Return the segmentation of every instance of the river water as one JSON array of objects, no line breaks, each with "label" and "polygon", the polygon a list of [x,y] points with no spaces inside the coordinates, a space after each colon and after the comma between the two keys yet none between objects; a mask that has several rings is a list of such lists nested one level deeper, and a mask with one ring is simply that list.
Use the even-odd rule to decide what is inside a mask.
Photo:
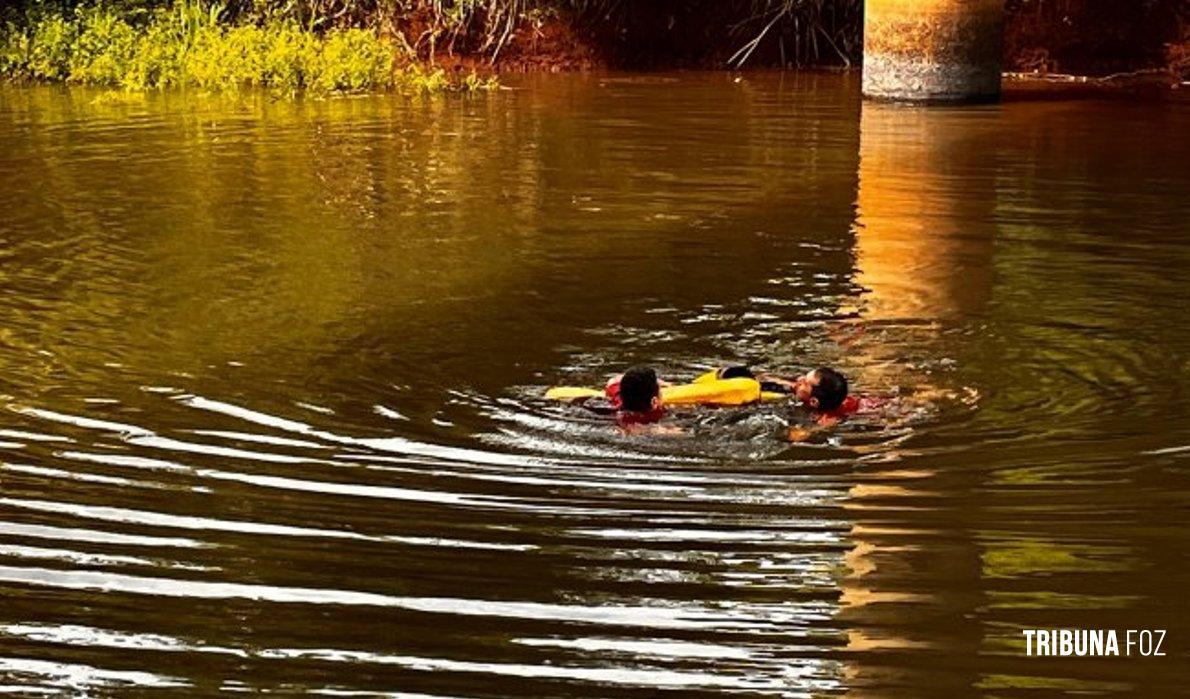
[{"label": "river water", "polygon": [[[0,686],[19,695],[140,696],[271,692],[282,695],[444,697],[683,696],[1027,697],[1069,694],[1168,696],[1184,693],[1190,652],[1190,356],[1190,102],[1034,99],[995,106],[924,109],[860,103],[856,75],[541,76],[477,97],[277,99],[264,95],[130,94],[44,87],[0,89]],[[842,369],[858,393],[884,398],[884,407],[793,444],[784,437],[807,418],[788,406],[680,412],[669,419],[681,434],[624,437],[602,416],[541,400],[550,384],[595,385],[635,362],[680,381],[716,365],[743,362],[785,373],[826,363]],[[1025,658],[1025,628],[1165,629],[1161,657]]]}]

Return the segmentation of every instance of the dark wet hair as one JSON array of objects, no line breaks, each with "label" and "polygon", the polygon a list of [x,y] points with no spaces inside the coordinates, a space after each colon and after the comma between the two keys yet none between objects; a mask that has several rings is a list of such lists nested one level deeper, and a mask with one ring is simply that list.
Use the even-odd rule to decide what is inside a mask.
[{"label": "dark wet hair", "polygon": [[656,372],[650,367],[637,366],[630,369],[624,373],[620,381],[620,397],[622,410],[633,412],[649,412],[652,408],[652,400],[659,395],[660,389]]},{"label": "dark wet hair", "polygon": [[818,384],[812,389],[811,394],[818,402],[818,409],[824,411],[832,411],[841,406],[848,394],[848,381],[840,372],[828,367],[820,367],[815,371],[818,378]]},{"label": "dark wet hair", "polygon": [[749,367],[744,365],[736,365],[723,368],[718,372],[718,379],[747,378],[755,378],[753,373]]}]

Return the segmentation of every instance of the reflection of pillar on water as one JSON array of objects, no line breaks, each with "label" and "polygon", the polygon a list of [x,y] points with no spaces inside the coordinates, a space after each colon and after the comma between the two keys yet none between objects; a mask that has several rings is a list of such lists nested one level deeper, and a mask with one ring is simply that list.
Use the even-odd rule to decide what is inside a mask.
[{"label": "reflection of pillar on water", "polygon": [[974,181],[973,174],[986,172],[986,165],[971,144],[982,137],[980,122],[961,112],[905,108],[867,103],[862,110],[856,245],[857,282],[867,290],[862,300],[864,320],[931,321],[952,319],[983,309],[990,293],[992,237],[987,221],[995,202],[991,182]]},{"label": "reflection of pillar on water", "polygon": [[[855,282],[864,289],[859,299],[859,333],[848,352],[859,386],[901,386],[906,365],[915,359],[935,361],[941,356],[954,357],[963,347],[942,347],[949,338],[940,331],[984,312],[991,294],[995,193],[994,169],[987,164],[985,144],[995,136],[978,112],[912,108],[866,103],[861,116],[859,182],[855,236]],[[946,461],[899,453],[889,446],[889,466],[871,463],[857,474],[843,506],[852,525],[840,617],[848,631],[848,684],[861,696],[876,696],[882,688],[904,693],[906,683],[921,682],[921,664],[936,666],[927,686],[913,687],[909,695],[957,696],[967,693],[975,679],[962,659],[975,657],[982,641],[981,628],[969,618],[981,602],[980,555],[961,509],[951,503],[964,499],[976,471],[941,467]]]}]

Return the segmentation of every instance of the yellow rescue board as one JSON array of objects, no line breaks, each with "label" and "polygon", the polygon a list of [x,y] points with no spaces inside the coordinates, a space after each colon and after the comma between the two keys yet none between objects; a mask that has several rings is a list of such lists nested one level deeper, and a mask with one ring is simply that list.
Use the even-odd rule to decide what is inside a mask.
[{"label": "yellow rescue board", "polygon": [[[758,381],[747,378],[721,379],[709,379],[705,376],[697,378],[696,383],[662,387],[661,392],[664,403],[675,405],[711,405],[730,406],[743,405],[760,401],[774,401],[787,399],[788,395],[779,393],[763,392]],[[553,387],[546,391],[545,398],[551,400],[567,401],[601,397],[605,394],[603,390],[581,387]]]},{"label": "yellow rescue board", "polygon": [[600,397],[604,395],[604,391],[595,389],[580,387],[554,387],[547,390],[545,398],[549,400],[556,400],[563,401],[583,399]]},{"label": "yellow rescue board", "polygon": [[745,378],[732,378],[734,379],[706,380],[691,384],[662,387],[661,394],[665,404],[682,405],[717,405],[726,406],[743,405],[759,401],[762,394],[760,383],[753,379]]}]

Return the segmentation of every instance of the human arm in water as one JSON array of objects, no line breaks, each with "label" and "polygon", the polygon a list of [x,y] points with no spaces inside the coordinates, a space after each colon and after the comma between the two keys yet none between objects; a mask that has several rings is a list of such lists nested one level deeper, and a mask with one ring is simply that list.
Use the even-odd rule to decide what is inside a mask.
[{"label": "human arm in water", "polygon": [[826,414],[818,414],[815,419],[815,424],[808,426],[795,425],[788,427],[783,437],[785,441],[800,443],[808,442],[817,435],[824,433],[840,423],[842,418]]},{"label": "human arm in water", "polygon": [[678,426],[670,424],[663,424],[655,422],[649,423],[628,423],[618,422],[617,426],[620,432],[625,435],[654,436],[677,436],[686,434],[686,430]]}]

